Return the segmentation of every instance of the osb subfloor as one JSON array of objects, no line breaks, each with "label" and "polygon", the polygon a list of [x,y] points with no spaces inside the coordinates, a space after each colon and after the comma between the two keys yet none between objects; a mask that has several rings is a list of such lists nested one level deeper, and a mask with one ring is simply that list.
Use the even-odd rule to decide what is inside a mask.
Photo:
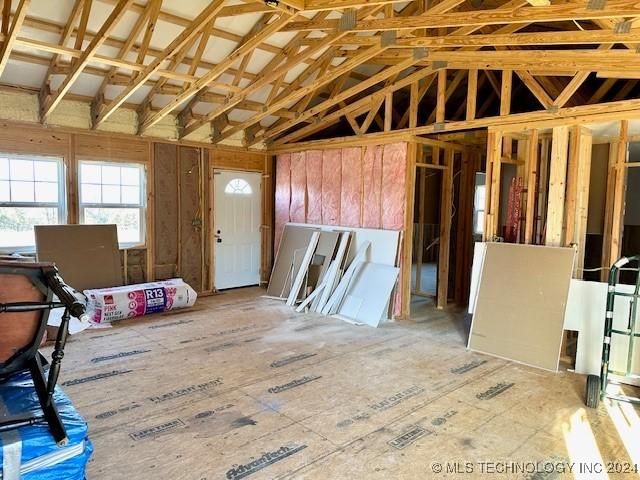
[{"label": "osb subfloor", "polygon": [[[233,479],[361,479],[496,478],[496,471],[519,471],[499,478],[574,478],[566,472],[600,468],[627,469],[632,461],[640,462],[640,422],[637,411],[627,404],[608,403],[593,411],[583,405],[584,378],[570,373],[553,374],[465,350],[463,315],[424,309],[415,322],[393,323],[374,329],[319,316],[298,314],[281,302],[260,297],[262,289],[244,289],[200,299],[193,309],[126,321],[110,329],[88,331],[72,339],[67,348],[61,383],[89,424],[95,452],[88,469],[89,480],[133,479],[190,480]],[[629,478],[611,472],[607,478]],[[446,474],[435,475],[440,465]]]}]

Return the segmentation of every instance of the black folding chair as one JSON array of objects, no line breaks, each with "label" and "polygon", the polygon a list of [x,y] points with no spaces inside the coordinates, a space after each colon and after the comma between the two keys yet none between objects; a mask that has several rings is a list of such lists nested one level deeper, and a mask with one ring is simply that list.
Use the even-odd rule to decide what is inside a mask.
[{"label": "black folding chair", "polygon": [[[80,318],[85,312],[85,307],[75,295],[73,289],[64,283],[53,263],[30,263],[22,261],[0,261],[0,392],[3,382],[15,374],[26,371],[30,372],[42,411],[41,415],[26,413],[0,415],[0,432],[27,426],[45,420],[53,437],[58,445],[65,445],[68,441],[65,428],[61,421],[53,396],[59,374],[68,332],[70,316]],[[50,310],[54,308],[65,308],[57,335],[48,376],[45,376],[44,368],[48,362],[38,350],[46,338],[46,329]],[[58,300],[54,302],[54,294]]]}]

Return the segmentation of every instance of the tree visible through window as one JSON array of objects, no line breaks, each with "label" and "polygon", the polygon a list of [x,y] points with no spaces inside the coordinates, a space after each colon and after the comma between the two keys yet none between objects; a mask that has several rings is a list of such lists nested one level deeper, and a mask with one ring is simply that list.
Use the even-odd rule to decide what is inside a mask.
[{"label": "tree visible through window", "polygon": [[252,194],[252,189],[248,182],[243,179],[237,178],[230,181],[225,188],[225,193],[229,194],[233,194],[248,195]]},{"label": "tree visible through window", "polygon": [[117,224],[119,244],[131,245],[144,243],[144,210],[145,206],[144,177],[144,170],[142,166],[116,163],[81,161],[80,166],[80,222],[86,224]]},{"label": "tree visible through window", "polygon": [[55,158],[28,156],[16,156],[0,155],[0,250],[5,251],[29,251],[35,249],[34,225],[44,225],[64,223],[64,189],[61,181],[63,168],[61,159]]}]

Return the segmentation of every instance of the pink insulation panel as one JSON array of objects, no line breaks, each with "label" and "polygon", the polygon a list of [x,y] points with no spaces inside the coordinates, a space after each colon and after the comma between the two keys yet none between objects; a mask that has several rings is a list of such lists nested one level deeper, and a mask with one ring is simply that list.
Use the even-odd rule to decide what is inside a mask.
[{"label": "pink insulation panel", "polygon": [[322,223],[326,225],[339,225],[340,220],[342,173],[342,154],[341,150],[335,149],[331,149],[323,151],[322,174]]},{"label": "pink insulation panel", "polygon": [[382,169],[382,156],[383,150],[381,146],[370,146],[365,148],[362,171],[363,178],[364,198],[363,218],[362,227],[378,229],[381,228],[381,211]]},{"label": "pink insulation panel", "polygon": [[323,151],[306,151],[306,171],[307,193],[307,214],[306,223],[313,224],[322,224],[322,169]]},{"label": "pink insulation panel", "polygon": [[346,148],[342,150],[342,182],[340,208],[340,226],[359,227],[361,223],[362,195],[362,149],[358,147],[354,148]]},{"label": "pink insulation panel", "polygon": [[290,220],[290,209],[291,185],[290,180],[291,154],[282,154],[277,157],[276,166],[275,204],[275,221],[274,244],[275,253],[279,247],[281,237],[284,229],[284,225]]},{"label": "pink insulation panel", "polygon": [[306,221],[306,177],[305,152],[291,153],[291,170],[290,177],[291,187],[290,210],[290,222],[303,223]]},{"label": "pink insulation panel", "polygon": [[381,202],[382,208],[382,229],[388,229],[399,230],[404,228],[405,204],[405,190],[407,163],[407,143],[386,144],[383,149]]}]

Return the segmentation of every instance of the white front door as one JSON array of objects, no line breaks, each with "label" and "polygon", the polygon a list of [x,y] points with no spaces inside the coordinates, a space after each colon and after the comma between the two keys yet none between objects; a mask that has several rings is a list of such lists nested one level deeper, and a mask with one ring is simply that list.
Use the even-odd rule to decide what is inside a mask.
[{"label": "white front door", "polygon": [[214,258],[214,284],[217,289],[225,289],[260,284],[261,246],[261,173],[214,170],[214,176],[213,232]]}]

